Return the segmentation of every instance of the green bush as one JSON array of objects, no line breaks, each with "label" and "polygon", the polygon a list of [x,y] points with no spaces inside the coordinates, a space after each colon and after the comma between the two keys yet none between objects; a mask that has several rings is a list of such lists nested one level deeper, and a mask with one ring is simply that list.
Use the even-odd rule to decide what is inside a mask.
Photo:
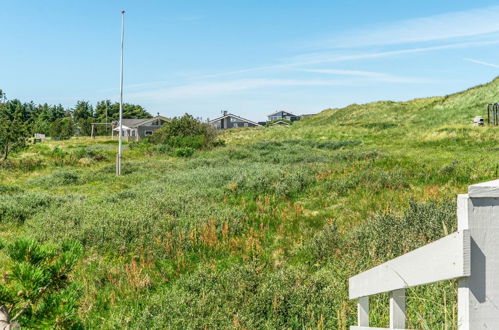
[{"label": "green bush", "polygon": [[77,328],[82,326],[78,316],[78,303],[81,290],[79,285],[72,283],[69,276],[82,254],[82,246],[78,242],[66,241],[59,247],[48,245],[41,245],[32,239],[20,238],[5,247],[5,253],[8,258],[7,265],[8,274],[0,284],[0,309],[4,307],[11,325],[18,323],[27,328]]},{"label": "green bush", "polygon": [[160,153],[165,154],[171,154],[172,150],[172,147],[170,145],[166,144],[159,144],[161,145],[157,145],[155,149],[157,151]]},{"label": "green bush", "polygon": [[97,150],[87,147],[82,147],[84,148],[79,148],[74,151],[71,155],[71,157],[77,160],[79,160],[85,158],[91,159],[97,161],[104,161],[109,159],[109,155],[105,152],[102,150]]},{"label": "green bush", "polygon": [[63,139],[68,139],[74,135],[74,124],[71,118],[69,117],[66,117],[57,119],[51,124],[50,129],[50,135],[52,138]]},{"label": "green bush", "polygon": [[222,147],[226,145],[226,144],[225,140],[217,139],[219,140],[215,140],[213,143],[213,146],[216,147]]},{"label": "green bush", "polygon": [[176,117],[167,122],[159,129],[155,131],[153,135],[149,137],[149,141],[154,144],[165,144],[174,147],[187,147],[195,149],[199,149],[207,147],[212,147],[214,143],[216,135],[216,131],[211,126],[196,119],[190,115],[186,114],[181,117]]},{"label": "green bush", "polygon": [[350,240],[357,242],[358,246],[363,248],[364,261],[386,261],[403,254],[444,236],[456,230],[455,211],[455,202],[449,201],[439,203],[432,201],[424,203],[418,203],[410,200],[409,207],[402,216],[390,214],[382,214],[375,217],[361,225],[355,232]]},{"label": "green bush", "polygon": [[45,166],[44,162],[40,159],[34,158],[23,158],[19,159],[11,159],[5,160],[0,162],[0,169],[11,170],[18,170],[26,172],[29,172],[43,168]]},{"label": "green bush", "polygon": [[81,176],[79,172],[72,170],[59,170],[54,172],[50,175],[34,179],[29,182],[35,185],[40,185],[46,187],[56,187],[61,186],[72,185],[82,183]]},{"label": "green bush", "polygon": [[194,151],[194,149],[190,147],[183,147],[179,148],[176,148],[175,151],[175,156],[182,157],[189,157],[193,155]]},{"label": "green bush", "polygon": [[197,135],[193,136],[172,136],[168,142],[168,146],[169,145],[173,147],[184,148],[201,149],[206,145],[205,136],[201,135]]},{"label": "green bush", "polygon": [[0,199],[0,223],[11,222],[23,223],[30,217],[47,207],[57,205],[63,200],[61,199],[47,194],[26,192],[22,192],[20,193],[4,194]]},{"label": "green bush", "polygon": [[2,184],[0,184],[0,194],[4,194],[18,192],[21,190],[19,187],[6,185]]},{"label": "green bush", "polygon": [[324,141],[302,140],[286,140],[281,142],[280,145],[284,144],[291,145],[297,145],[308,146],[313,148],[331,150],[335,150],[340,149],[346,147],[361,145],[361,141],[354,140],[338,141]]}]

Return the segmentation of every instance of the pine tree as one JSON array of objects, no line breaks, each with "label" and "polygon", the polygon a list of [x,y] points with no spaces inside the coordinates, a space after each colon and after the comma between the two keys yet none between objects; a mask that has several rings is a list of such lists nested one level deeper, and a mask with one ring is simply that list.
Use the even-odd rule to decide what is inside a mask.
[{"label": "pine tree", "polygon": [[[76,328],[81,326],[77,313],[78,299],[81,289],[79,285],[72,283],[69,276],[74,268],[82,253],[82,247],[80,243],[73,241],[64,242],[61,247],[57,248],[48,244],[42,245],[31,239],[22,238],[16,240],[3,249],[8,258],[7,262],[3,265],[7,270],[0,281],[0,328],[16,328],[20,323],[23,327],[34,328]],[[0,241],[0,249],[3,245]]]},{"label": "pine tree", "polygon": [[28,125],[24,117],[23,108],[19,106],[20,102],[18,103],[14,101],[10,101],[4,104],[0,104],[0,150],[3,160],[7,159],[10,152],[26,147],[26,141],[29,135]]}]

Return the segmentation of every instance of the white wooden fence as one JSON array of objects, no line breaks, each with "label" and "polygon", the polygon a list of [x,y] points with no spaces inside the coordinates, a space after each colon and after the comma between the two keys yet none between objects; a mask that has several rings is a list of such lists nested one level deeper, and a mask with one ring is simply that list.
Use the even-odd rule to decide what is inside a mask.
[{"label": "white wooden fence", "polygon": [[469,186],[468,194],[458,195],[457,204],[458,231],[441,239],[357,275],[349,279],[349,299],[358,299],[358,324],[350,329],[381,329],[369,327],[369,296],[390,291],[390,329],[404,329],[406,325],[405,300],[405,288],[458,278],[458,329],[464,330],[473,329],[499,329],[499,180]]}]

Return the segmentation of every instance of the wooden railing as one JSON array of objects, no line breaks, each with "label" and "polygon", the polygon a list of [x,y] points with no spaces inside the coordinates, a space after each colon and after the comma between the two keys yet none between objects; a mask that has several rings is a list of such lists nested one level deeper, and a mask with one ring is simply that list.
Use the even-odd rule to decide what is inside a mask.
[{"label": "wooden railing", "polygon": [[369,327],[369,296],[390,291],[390,329],[405,329],[406,322],[405,289],[411,287],[452,279],[458,279],[458,328],[463,330],[472,329],[499,329],[499,180],[470,186],[467,195],[458,195],[457,206],[458,231],[441,239],[359,274],[349,279],[349,299],[358,299],[358,324],[350,329],[380,329]]}]

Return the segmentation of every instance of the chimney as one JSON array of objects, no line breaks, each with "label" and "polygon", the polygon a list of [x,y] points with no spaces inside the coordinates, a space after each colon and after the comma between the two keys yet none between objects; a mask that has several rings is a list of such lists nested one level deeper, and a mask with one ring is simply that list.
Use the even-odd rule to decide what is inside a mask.
[{"label": "chimney", "polygon": [[224,109],[223,114],[225,117],[228,113],[228,111],[226,110],[225,111]]}]

